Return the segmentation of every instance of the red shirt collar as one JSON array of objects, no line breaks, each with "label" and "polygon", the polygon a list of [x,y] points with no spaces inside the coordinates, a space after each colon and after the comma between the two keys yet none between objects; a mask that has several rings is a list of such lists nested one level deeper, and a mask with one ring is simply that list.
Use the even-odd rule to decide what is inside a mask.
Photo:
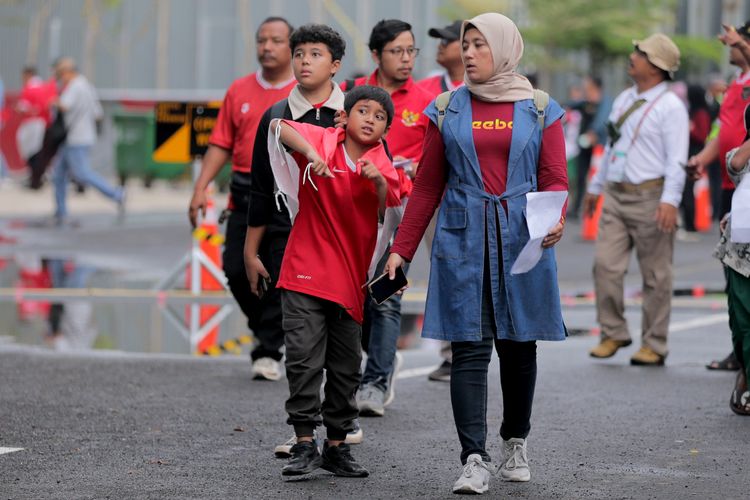
[{"label": "red shirt collar", "polygon": [[[401,91],[405,92],[409,92],[414,85],[414,81],[411,75],[402,86],[398,88],[395,92],[399,92]],[[367,79],[365,83],[372,86],[378,86],[377,75],[379,70],[375,69]]]}]

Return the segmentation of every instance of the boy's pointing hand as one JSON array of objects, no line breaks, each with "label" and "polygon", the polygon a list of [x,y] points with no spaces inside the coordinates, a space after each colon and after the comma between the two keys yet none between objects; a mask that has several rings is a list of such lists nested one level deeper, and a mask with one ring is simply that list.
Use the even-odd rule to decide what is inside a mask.
[{"label": "boy's pointing hand", "polygon": [[361,159],[356,162],[360,165],[361,169],[361,175],[366,178],[370,180],[377,185],[384,184],[385,180],[381,173],[375,165],[369,160],[365,159]]}]

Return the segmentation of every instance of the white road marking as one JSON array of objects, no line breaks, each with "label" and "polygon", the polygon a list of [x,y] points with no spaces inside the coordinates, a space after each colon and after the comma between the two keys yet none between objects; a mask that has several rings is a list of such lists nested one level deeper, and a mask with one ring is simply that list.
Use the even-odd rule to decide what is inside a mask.
[{"label": "white road marking", "polygon": [[[729,321],[726,312],[679,322],[671,323],[669,327],[669,333],[691,330],[697,328],[719,324]],[[401,370],[396,377],[397,380],[419,377],[427,375],[435,369],[435,366],[428,366],[426,367],[421,367]],[[634,335],[640,335],[640,332],[634,332]]]},{"label": "white road marking", "polygon": [[22,448],[16,448],[0,447],[0,455],[14,452],[21,451],[24,449]]},{"label": "white road marking", "polygon": [[435,369],[435,365],[426,367],[407,369],[401,370],[398,374],[396,378],[400,380],[401,379],[406,379],[418,377],[426,375],[433,371]]},{"label": "white road marking", "polygon": [[699,318],[696,318],[680,322],[671,323],[669,327],[669,333],[689,330],[700,327],[708,326],[723,323],[728,323],[728,315],[725,311],[724,313],[715,314]]}]

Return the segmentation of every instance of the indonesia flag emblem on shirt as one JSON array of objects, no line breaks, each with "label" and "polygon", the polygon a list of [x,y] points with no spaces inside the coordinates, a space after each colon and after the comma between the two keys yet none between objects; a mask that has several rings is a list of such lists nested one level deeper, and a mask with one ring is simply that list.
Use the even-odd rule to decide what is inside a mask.
[{"label": "indonesia flag emblem on shirt", "polygon": [[420,113],[416,112],[412,112],[406,109],[404,109],[402,113],[401,120],[404,125],[408,127],[412,127],[412,126],[416,125],[420,117]]}]

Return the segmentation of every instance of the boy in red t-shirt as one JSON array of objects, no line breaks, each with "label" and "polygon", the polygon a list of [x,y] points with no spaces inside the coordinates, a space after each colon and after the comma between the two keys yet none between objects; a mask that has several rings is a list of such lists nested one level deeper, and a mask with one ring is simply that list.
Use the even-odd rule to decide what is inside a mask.
[{"label": "boy in red t-shirt", "polygon": [[[293,224],[277,285],[281,292],[286,355],[286,369],[290,392],[286,405],[288,423],[294,427],[297,440],[291,451],[292,457],[281,473],[287,476],[307,474],[321,467],[339,476],[365,477],[369,472],[354,460],[345,439],[358,415],[355,394],[361,378],[361,324],[363,319],[364,285],[375,252],[379,221],[383,218],[386,208],[400,206],[398,176],[384,148],[381,140],[393,118],[393,104],[387,92],[377,87],[361,86],[349,91],[344,102],[347,124],[344,130],[274,119],[270,131],[294,152],[294,162],[278,162],[276,151],[271,155],[275,178],[280,190],[287,195]],[[321,455],[313,438],[313,431],[320,422],[320,414],[328,436]],[[319,396],[325,368],[327,376],[322,405]]]}]

